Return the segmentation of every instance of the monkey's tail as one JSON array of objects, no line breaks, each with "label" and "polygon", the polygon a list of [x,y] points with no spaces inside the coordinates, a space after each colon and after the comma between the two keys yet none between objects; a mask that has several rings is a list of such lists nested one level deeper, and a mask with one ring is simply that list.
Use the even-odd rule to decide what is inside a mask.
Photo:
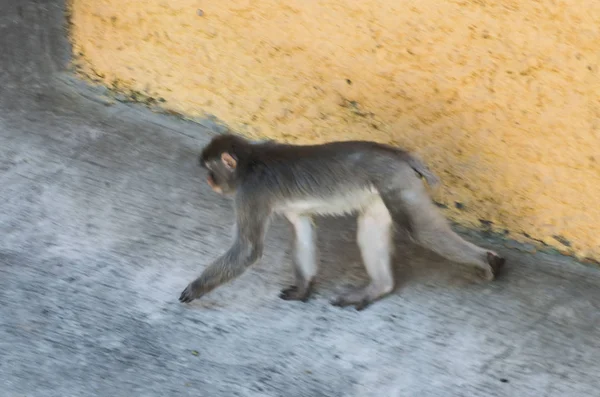
[{"label": "monkey's tail", "polygon": [[439,186],[441,182],[439,178],[433,173],[421,159],[411,154],[408,159],[408,163],[420,176],[424,178],[429,185],[434,188]]}]

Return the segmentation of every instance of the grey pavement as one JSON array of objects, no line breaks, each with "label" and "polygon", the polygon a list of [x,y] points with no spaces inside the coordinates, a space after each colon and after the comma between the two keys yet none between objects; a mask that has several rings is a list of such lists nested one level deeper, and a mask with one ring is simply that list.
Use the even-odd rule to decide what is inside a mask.
[{"label": "grey pavement", "polygon": [[565,258],[540,253],[532,255],[509,249],[500,240],[470,234],[469,239],[502,252],[508,259],[504,275],[494,283],[477,283],[471,270],[409,245],[399,236],[396,264],[399,287],[395,293],[362,312],[330,306],[329,301],[341,289],[367,281],[353,238],[355,230],[353,219],[319,220],[321,267],[316,296],[306,304],[279,300],[278,291],[292,282],[289,248],[290,229],[282,219],[275,222],[269,232],[265,259],[238,279],[191,305],[181,305],[177,299],[183,287],[228,246],[233,214],[228,201],[210,192],[196,163],[197,152],[214,133],[211,123],[194,123],[155,113],[141,106],[106,101],[102,91],[74,79],[66,67],[70,52],[65,33],[62,1],[0,0],[0,396],[369,396],[537,396],[600,396],[600,271]]}]

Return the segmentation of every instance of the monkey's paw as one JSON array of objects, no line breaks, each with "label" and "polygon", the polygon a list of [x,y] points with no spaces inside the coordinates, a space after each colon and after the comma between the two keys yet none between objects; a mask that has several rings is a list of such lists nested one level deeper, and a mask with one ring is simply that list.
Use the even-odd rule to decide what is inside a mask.
[{"label": "monkey's paw", "polygon": [[187,303],[191,302],[196,299],[200,298],[203,295],[200,288],[196,287],[194,281],[187,286],[181,294],[179,298],[179,301],[183,303]]},{"label": "monkey's paw", "polygon": [[490,267],[483,269],[483,278],[488,281],[491,281],[498,277],[499,274],[505,263],[505,259],[492,251],[488,251],[487,254],[486,260],[489,266]]},{"label": "monkey's paw", "polygon": [[371,304],[373,302],[366,297],[361,298],[357,299],[353,296],[340,296],[331,301],[331,304],[334,306],[341,307],[354,306],[357,311],[361,311]]},{"label": "monkey's paw", "polygon": [[279,295],[280,298],[284,300],[290,300],[288,301],[296,300],[304,302],[307,302],[311,294],[312,290],[312,282],[307,287],[303,288],[299,288],[298,286],[294,285],[287,288],[283,289]]}]

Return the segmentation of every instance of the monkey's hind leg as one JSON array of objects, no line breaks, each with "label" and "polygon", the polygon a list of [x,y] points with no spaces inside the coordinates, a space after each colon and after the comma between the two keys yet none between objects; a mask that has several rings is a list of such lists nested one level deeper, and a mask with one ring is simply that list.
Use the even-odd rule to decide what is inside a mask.
[{"label": "monkey's hind leg", "polygon": [[382,201],[378,199],[364,210],[358,219],[357,239],[363,261],[371,282],[364,288],[341,295],[331,303],[337,306],[355,305],[356,310],[362,310],[375,301],[389,294],[394,289],[394,280],[391,266],[393,222],[390,213]]},{"label": "monkey's hind leg", "polygon": [[286,216],[293,226],[295,237],[293,248],[293,262],[295,277],[295,284],[282,290],[279,296],[285,300],[299,300],[305,302],[308,300],[312,292],[313,284],[317,271],[315,233],[311,218],[309,216],[293,214],[286,214]]},{"label": "monkey's hind leg", "polygon": [[482,271],[484,279],[490,281],[495,278],[506,261],[494,251],[485,249],[465,240],[452,230],[448,222],[434,205],[421,183],[406,189],[389,191],[384,194],[384,200],[391,206],[401,206],[409,217],[410,221],[411,234],[418,244],[433,251],[446,258],[459,263],[474,265]]}]

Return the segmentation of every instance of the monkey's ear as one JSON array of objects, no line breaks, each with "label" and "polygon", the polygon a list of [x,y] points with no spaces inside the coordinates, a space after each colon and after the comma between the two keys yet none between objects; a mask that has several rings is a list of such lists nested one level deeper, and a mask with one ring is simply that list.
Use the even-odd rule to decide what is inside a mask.
[{"label": "monkey's ear", "polygon": [[229,169],[233,170],[235,169],[237,165],[237,161],[236,160],[232,155],[227,152],[223,152],[221,155],[221,159],[224,165]]}]

